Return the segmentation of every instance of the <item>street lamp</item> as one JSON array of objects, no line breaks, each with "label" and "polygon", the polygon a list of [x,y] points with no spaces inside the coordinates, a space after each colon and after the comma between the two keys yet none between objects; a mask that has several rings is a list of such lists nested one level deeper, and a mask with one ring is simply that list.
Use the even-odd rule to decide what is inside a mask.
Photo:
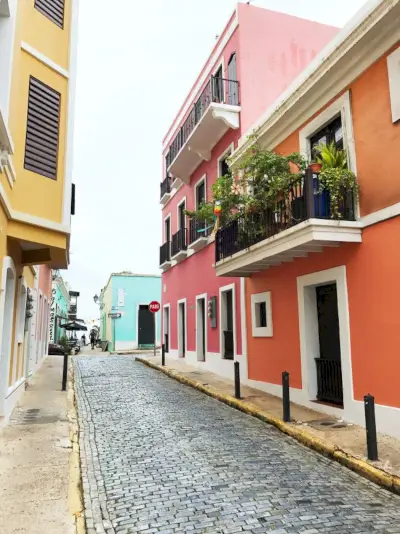
[{"label": "street lamp", "polygon": [[96,305],[99,300],[99,298],[97,294],[93,297],[94,303],[95,301]]}]

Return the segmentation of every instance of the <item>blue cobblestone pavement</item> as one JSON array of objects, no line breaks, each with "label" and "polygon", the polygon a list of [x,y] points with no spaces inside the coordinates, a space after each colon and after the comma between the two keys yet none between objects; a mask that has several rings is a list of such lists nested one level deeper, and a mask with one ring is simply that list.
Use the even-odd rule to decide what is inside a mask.
[{"label": "blue cobblestone pavement", "polygon": [[309,450],[270,426],[235,410],[134,361],[130,356],[75,357],[75,385],[79,419],[83,490],[88,534],[176,534],[296,533],[309,534],[329,533],[333,534],[400,533],[400,498],[378,487],[339,465]]}]

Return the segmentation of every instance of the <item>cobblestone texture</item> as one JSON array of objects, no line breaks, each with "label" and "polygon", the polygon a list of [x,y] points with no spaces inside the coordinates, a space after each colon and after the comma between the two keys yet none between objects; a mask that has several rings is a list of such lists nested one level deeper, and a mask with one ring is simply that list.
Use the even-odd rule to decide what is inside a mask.
[{"label": "cobblestone texture", "polygon": [[400,499],[333,462],[303,447],[274,428],[241,413],[136,362],[129,356],[117,357],[84,357],[75,359],[77,396],[79,416],[84,497],[88,534],[137,534],[213,533],[328,534],[400,533]]}]

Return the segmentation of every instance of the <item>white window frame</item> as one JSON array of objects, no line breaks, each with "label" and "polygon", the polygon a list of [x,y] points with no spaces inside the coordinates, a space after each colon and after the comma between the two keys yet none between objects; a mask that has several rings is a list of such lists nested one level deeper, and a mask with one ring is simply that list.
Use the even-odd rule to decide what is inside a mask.
[{"label": "white window frame", "polygon": [[299,131],[299,142],[301,154],[309,161],[311,161],[311,147],[310,138],[330,122],[337,116],[341,116],[344,149],[346,150],[348,159],[349,169],[357,175],[356,156],[354,137],[353,124],[351,105],[350,92],[348,91],[337,99],[303,128]]},{"label": "white window frame", "polygon": [[[179,209],[180,207],[184,202],[185,206],[185,210],[187,210],[187,198],[185,195],[179,202],[177,205],[177,230],[180,230],[180,216]],[[185,228],[187,228],[187,217],[185,214]]]},{"label": "white window frame", "polygon": [[233,283],[219,288],[219,326],[220,348],[220,354],[221,358],[225,360],[224,354],[225,350],[223,331],[224,331],[224,326],[226,319],[226,312],[223,305],[223,293],[227,292],[232,289],[233,322],[233,333],[234,355],[234,360],[236,360],[237,354],[237,331],[236,327],[237,325],[236,302],[236,287],[235,283]]},{"label": "white window frame", "polygon": [[170,337],[171,333],[171,310],[170,303],[163,305],[162,329],[162,344],[164,344],[165,340],[166,326],[166,322],[165,317],[166,311],[168,308],[168,334],[169,338],[168,343],[169,352],[170,351],[171,341]]},{"label": "white window frame", "polygon": [[207,202],[207,174],[204,174],[194,185],[194,191],[195,195],[194,196],[195,210],[198,210],[199,208],[198,204],[197,203],[197,190],[199,186],[204,180],[205,196],[205,202]]},{"label": "white window frame", "polygon": [[163,223],[163,243],[165,244],[167,241],[165,233],[165,224],[168,218],[169,220],[170,218],[170,234],[169,239],[170,237],[170,243],[172,240],[172,221],[171,212],[169,212],[165,217]]},{"label": "white window frame", "polygon": [[387,58],[387,63],[389,83],[389,88],[391,108],[392,120],[393,123],[400,121],[400,46],[390,54]]},{"label": "white window frame", "polygon": [[[252,337],[273,337],[273,325],[272,314],[271,291],[261,293],[253,294],[251,296],[251,309],[252,331]],[[257,312],[256,314],[257,306],[257,305],[261,303],[266,303],[266,311],[267,327],[261,327],[257,326]]]},{"label": "white window frame", "polygon": [[[225,77],[225,63],[224,56],[222,56],[221,60],[217,63],[213,71],[213,72],[212,76],[216,76],[215,75],[220,68],[221,68],[222,72],[222,78],[224,81]],[[222,84],[223,96],[223,101],[225,97],[225,83],[223,80]],[[225,103],[223,102],[222,102],[220,103]]]},{"label": "white window frame", "polygon": [[232,142],[218,158],[217,161],[217,178],[221,176],[221,162],[226,158],[228,154],[232,155],[234,151],[234,142]]}]

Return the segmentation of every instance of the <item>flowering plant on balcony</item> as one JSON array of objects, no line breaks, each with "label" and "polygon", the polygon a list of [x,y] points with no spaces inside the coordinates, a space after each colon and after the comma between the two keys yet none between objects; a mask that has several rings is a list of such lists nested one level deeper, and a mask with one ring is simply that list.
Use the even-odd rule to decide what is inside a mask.
[{"label": "flowering plant on balcony", "polygon": [[342,218],[341,208],[345,199],[345,195],[352,194],[355,202],[358,198],[359,192],[359,187],[354,173],[348,169],[347,153],[343,150],[337,149],[336,144],[333,142],[327,145],[322,143],[315,148],[318,151],[317,162],[323,165],[318,177],[319,183],[319,188],[321,192],[325,190],[329,192],[331,215],[332,218],[337,219]]}]

